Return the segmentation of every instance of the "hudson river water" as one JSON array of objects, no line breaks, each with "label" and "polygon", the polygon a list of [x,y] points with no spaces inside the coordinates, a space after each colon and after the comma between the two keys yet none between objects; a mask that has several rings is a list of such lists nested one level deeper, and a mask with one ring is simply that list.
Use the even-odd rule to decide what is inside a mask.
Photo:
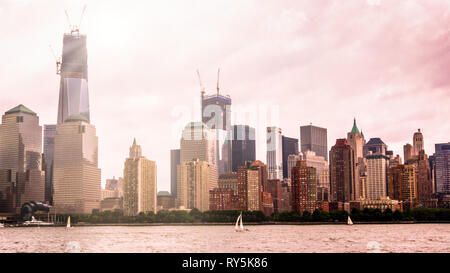
[{"label": "hudson river water", "polygon": [[16,228],[0,228],[0,252],[106,252],[110,253],[127,252],[163,253],[184,252],[314,252],[450,252],[450,224],[389,224],[385,225],[274,225],[248,226],[249,232],[234,232],[234,225],[226,226],[93,226],[77,227],[67,230],[62,227]]}]

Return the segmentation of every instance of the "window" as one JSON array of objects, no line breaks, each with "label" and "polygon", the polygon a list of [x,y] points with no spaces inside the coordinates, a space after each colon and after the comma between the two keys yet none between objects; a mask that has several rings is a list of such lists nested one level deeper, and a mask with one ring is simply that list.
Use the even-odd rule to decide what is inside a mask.
[{"label": "window", "polygon": [[16,119],[17,124],[18,123],[22,123],[24,121],[23,116],[17,116]]}]

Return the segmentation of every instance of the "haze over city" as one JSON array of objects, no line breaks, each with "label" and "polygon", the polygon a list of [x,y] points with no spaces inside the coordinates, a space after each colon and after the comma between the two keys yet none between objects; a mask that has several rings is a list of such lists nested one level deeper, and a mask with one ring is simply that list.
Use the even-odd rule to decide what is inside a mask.
[{"label": "haze over city", "polygon": [[[0,108],[2,113],[19,104],[24,104],[38,114],[42,125],[56,123],[60,78],[55,73],[55,62],[48,45],[59,55],[61,51],[63,33],[70,31],[64,10],[68,12],[72,24],[77,24],[84,4],[88,6],[80,29],[87,37],[91,122],[96,126],[99,139],[99,166],[102,170],[102,181],[113,176],[122,176],[123,164],[135,136],[145,156],[158,164],[158,190],[168,190],[170,186],[170,149],[178,148],[181,134],[172,134],[173,126],[180,118],[172,114],[176,107],[194,108],[200,99],[200,88],[196,73],[199,69],[208,94],[216,92],[217,68],[221,67],[220,92],[231,96],[234,106],[277,105],[279,109],[279,125],[283,130],[283,135],[299,138],[299,125],[312,124],[328,128],[328,147],[333,146],[337,138],[345,138],[352,125],[354,117],[367,138],[380,137],[394,153],[402,155],[402,145],[412,142],[412,134],[420,127],[425,137],[425,150],[431,155],[434,151],[433,144],[447,142],[450,125],[444,118],[450,116],[450,89],[446,71],[450,64],[449,45],[450,1],[284,1],[161,1],[157,2],[129,1],[24,1],[2,0],[0,4],[0,31],[3,35],[0,54],[3,64],[0,68],[2,97]],[[265,160],[264,143],[258,142],[257,159]]]}]

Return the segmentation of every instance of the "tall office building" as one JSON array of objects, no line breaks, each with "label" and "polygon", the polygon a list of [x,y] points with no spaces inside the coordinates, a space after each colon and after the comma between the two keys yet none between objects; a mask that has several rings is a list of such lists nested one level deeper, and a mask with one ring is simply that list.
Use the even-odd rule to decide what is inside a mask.
[{"label": "tall office building", "polygon": [[51,204],[53,204],[53,167],[54,151],[55,139],[56,129],[56,125],[44,125],[44,138],[43,142],[44,146],[44,151],[43,155],[45,163],[45,200]]},{"label": "tall office building", "polygon": [[58,72],[61,76],[60,83],[59,102],[57,124],[62,124],[68,117],[80,115],[90,122],[89,96],[88,85],[88,74],[86,36],[79,33],[79,31],[72,31],[69,33],[64,34],[63,42],[62,61],[60,67],[58,67]]},{"label": "tall office building", "polygon": [[190,161],[194,159],[199,159],[200,161],[204,161],[217,166],[216,149],[216,144],[214,131],[210,129],[204,124],[200,122],[191,122],[185,127],[183,131],[182,136],[180,143],[180,164],[186,161]]},{"label": "tall office building", "polygon": [[356,168],[354,151],[348,143],[346,139],[337,139],[335,145],[331,148],[330,153],[330,187],[329,196],[331,201],[336,202],[347,202],[356,198],[354,196],[355,178],[355,172]]},{"label": "tall office building", "polygon": [[356,122],[355,118],[352,129],[347,135],[347,139],[348,143],[352,148],[354,150],[356,163],[355,180],[356,185],[355,186],[355,198],[365,198],[365,184],[367,175],[366,170],[366,161],[364,157],[363,148],[366,143],[363,135],[358,128]]},{"label": "tall office building", "polygon": [[237,172],[239,165],[244,165],[247,160],[252,162],[256,160],[256,140],[255,129],[247,125],[234,125],[232,128],[232,172]]},{"label": "tall office building", "polygon": [[39,116],[22,104],[4,113],[2,117],[2,123],[0,126],[0,212],[9,213],[18,213],[23,203],[30,201],[44,201],[45,193],[45,176],[42,170],[42,128],[39,124]]},{"label": "tall office building", "polygon": [[373,154],[370,153],[365,157],[367,161],[367,170],[366,193],[366,198],[370,200],[379,200],[387,196],[388,191],[387,188],[387,171],[389,159],[388,157],[382,154]]},{"label": "tall office building", "polygon": [[260,211],[264,211],[263,204],[263,184],[267,180],[260,176],[264,173],[267,173],[267,169],[264,168],[265,165],[259,161],[254,162],[246,162],[246,165],[239,166],[238,171],[238,182],[237,203],[237,207],[239,210]]},{"label": "tall office building", "polygon": [[435,144],[434,164],[435,168],[435,175],[436,193],[440,194],[444,194],[446,195],[450,194],[450,142],[448,143]]},{"label": "tall office building", "polygon": [[231,189],[233,190],[233,194],[237,194],[238,188],[238,176],[237,172],[232,172],[234,173],[228,173],[219,175],[218,183],[218,187],[222,189]]},{"label": "tall office building", "polygon": [[405,163],[414,158],[414,150],[412,145],[408,143],[409,144],[407,144],[403,146],[404,156],[404,161]]},{"label": "tall office building", "polygon": [[231,119],[231,105],[232,101],[230,95],[220,95],[219,84],[218,82],[216,94],[210,95],[205,95],[204,89],[202,90],[201,97],[201,106],[202,122],[214,132],[216,144],[215,146],[216,164],[218,167],[218,174],[231,172],[232,168],[232,151],[230,119]]},{"label": "tall office building", "polygon": [[174,149],[170,151],[171,171],[171,193],[172,197],[176,198],[177,196],[177,167],[180,163],[180,149]]},{"label": "tall office building", "polygon": [[288,156],[287,165],[288,163],[288,179],[291,179],[292,172],[292,168],[296,166],[298,161],[301,160],[303,160],[303,155],[304,154],[300,153],[296,155],[292,154]]},{"label": "tall office building", "polygon": [[315,210],[316,206],[317,196],[317,180],[316,169],[313,167],[308,167],[305,161],[298,161],[296,166],[292,170],[292,210],[298,212],[301,216],[305,210],[311,213]]},{"label": "tall office building", "polygon": [[210,204],[209,205],[210,197],[210,191],[218,187],[218,180],[217,167],[213,164],[198,159],[194,159],[189,161],[183,161],[178,167],[178,184],[177,206],[182,208],[189,209],[196,208],[201,211],[205,211],[209,210]]},{"label": "tall office building", "polygon": [[418,153],[418,160],[416,164],[417,188],[417,198],[419,202],[423,203],[430,200],[433,193],[433,187],[431,169],[429,162],[428,157],[423,149]]},{"label": "tall office building", "polygon": [[90,214],[95,209],[100,209],[101,189],[101,171],[98,167],[98,140],[95,127],[89,123],[88,119],[81,115],[75,115],[66,119],[64,123],[58,125],[56,131],[55,139],[54,162],[54,206],[58,214],[60,213]]},{"label": "tall office building", "polygon": [[282,153],[283,173],[283,178],[288,178],[289,176],[288,163],[288,156],[291,155],[298,155],[299,151],[299,140],[295,138],[291,138],[283,136],[282,137]]},{"label": "tall office building", "polygon": [[363,147],[363,155],[364,157],[370,154],[370,152],[373,154],[377,154],[386,155],[387,149],[387,145],[379,138],[371,138]]},{"label": "tall office building", "polygon": [[309,150],[314,151],[316,155],[324,157],[328,161],[327,133],[327,129],[311,125],[310,125],[300,127],[300,132],[301,152],[305,152]]},{"label": "tall office building", "polygon": [[413,205],[417,198],[417,190],[416,169],[414,165],[410,164],[405,165],[401,164],[389,168],[388,182],[389,188],[389,197],[394,200],[404,201],[408,202]]},{"label": "tall office building", "polygon": [[303,159],[308,167],[312,167],[316,169],[317,183],[317,187],[325,188],[329,189],[330,188],[329,179],[329,166],[327,161],[323,157],[319,156],[316,155],[314,151],[308,151],[303,154]]},{"label": "tall office building", "polygon": [[424,150],[424,140],[422,132],[421,134],[421,129],[417,129],[419,130],[413,135],[413,146],[414,154],[415,156],[419,156],[420,151]]},{"label": "tall office building", "polygon": [[142,148],[134,141],[130,149],[129,156],[126,160],[124,166],[124,198],[123,202],[124,210],[124,214],[130,216],[135,216],[142,212],[146,213],[148,212],[152,212],[156,213],[157,203],[157,167],[155,162],[147,159],[142,154]]},{"label": "tall office building", "polygon": [[278,179],[283,180],[283,167],[282,144],[282,129],[275,127],[267,127],[267,163],[269,179]]}]

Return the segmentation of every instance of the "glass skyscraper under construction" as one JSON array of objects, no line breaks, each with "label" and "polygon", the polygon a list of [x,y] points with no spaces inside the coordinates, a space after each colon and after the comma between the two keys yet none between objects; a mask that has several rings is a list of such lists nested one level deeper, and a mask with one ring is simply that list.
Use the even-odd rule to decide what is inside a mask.
[{"label": "glass skyscraper under construction", "polygon": [[58,118],[57,123],[60,124],[64,122],[68,117],[75,115],[80,115],[87,119],[90,123],[89,100],[87,66],[87,58],[86,35],[82,35],[77,31],[71,31],[73,32],[64,34],[63,44],[62,61],[58,71],[61,76],[59,100],[58,113]]}]

